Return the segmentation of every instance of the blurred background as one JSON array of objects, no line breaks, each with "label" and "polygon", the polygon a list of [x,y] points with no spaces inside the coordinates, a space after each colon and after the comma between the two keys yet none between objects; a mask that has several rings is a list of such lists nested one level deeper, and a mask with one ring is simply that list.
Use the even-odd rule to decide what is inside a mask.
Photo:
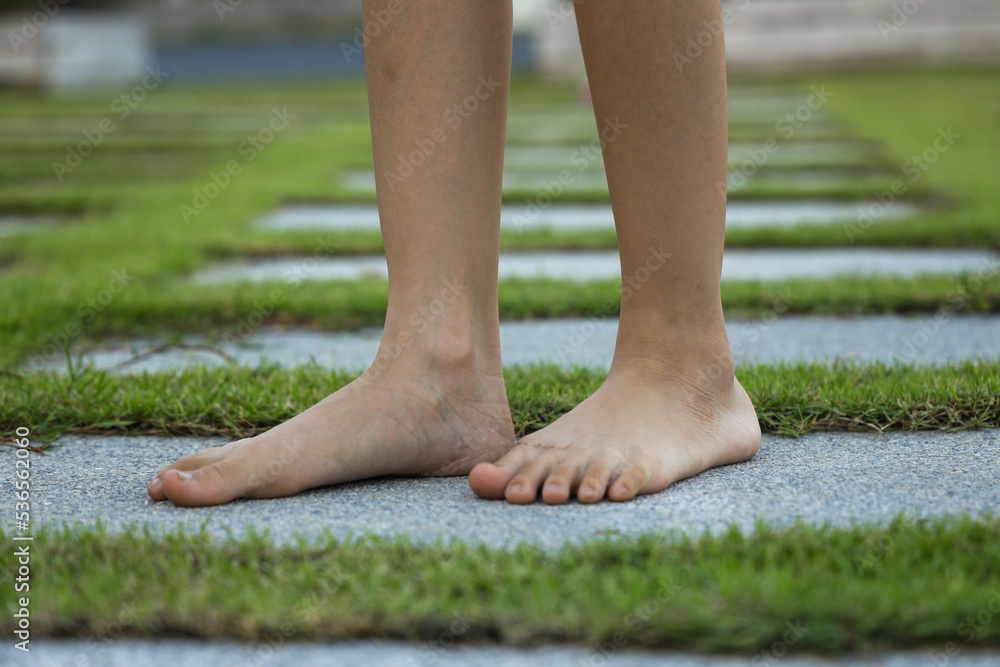
[{"label": "blurred background", "polygon": [[[0,87],[25,86],[55,91],[115,85],[141,76],[144,67],[155,62],[170,73],[172,83],[207,81],[255,81],[363,75],[363,57],[350,51],[360,33],[360,0],[324,2],[305,0],[124,0],[120,1],[38,0],[5,0],[0,5]],[[1000,2],[989,0],[723,0],[728,16],[726,35],[730,67],[736,70],[773,70],[920,62],[995,62],[1000,56]],[[552,75],[571,75],[583,73],[570,0],[514,0],[516,28],[514,70]]]}]

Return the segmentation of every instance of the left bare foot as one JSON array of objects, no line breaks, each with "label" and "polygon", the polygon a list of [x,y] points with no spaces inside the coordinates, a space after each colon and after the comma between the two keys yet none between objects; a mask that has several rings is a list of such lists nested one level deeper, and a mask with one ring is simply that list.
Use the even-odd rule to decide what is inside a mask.
[{"label": "left bare foot", "polygon": [[494,464],[480,463],[469,473],[470,486],[481,497],[521,504],[534,502],[540,492],[545,503],[562,504],[575,495],[581,502],[592,503],[607,497],[614,501],[627,501],[638,495],[660,492],[675,482],[713,467],[749,460],[758,450],[762,436],[752,401],[734,376],[733,359],[727,343],[700,354],[662,362],[646,358],[616,359],[605,383],[588,399],[550,425],[521,439],[516,446]]}]

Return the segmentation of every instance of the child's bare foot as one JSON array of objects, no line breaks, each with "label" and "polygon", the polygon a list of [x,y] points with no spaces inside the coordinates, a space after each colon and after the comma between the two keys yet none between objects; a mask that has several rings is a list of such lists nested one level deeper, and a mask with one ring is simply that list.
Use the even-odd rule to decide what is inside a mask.
[{"label": "child's bare foot", "polygon": [[187,456],[160,470],[149,486],[149,495],[156,500],[170,499],[175,505],[192,506],[217,505],[242,497],[263,498],[286,496],[314,487],[384,475],[466,475],[477,463],[499,459],[513,444],[513,428],[506,397],[498,350],[484,349],[462,340],[438,336],[434,346],[415,343],[377,373],[378,362],[361,378],[292,419],[260,435]]},{"label": "child's bare foot", "polygon": [[627,501],[638,495],[659,492],[675,482],[716,466],[743,461],[756,454],[762,437],[752,401],[735,378],[732,355],[726,342],[707,350],[704,340],[676,348],[685,352],[660,358],[617,356],[608,378],[596,393],[549,426],[520,440],[516,446],[495,464],[481,463],[470,474],[470,486],[480,497],[519,503],[533,503],[540,493],[546,503],[560,504],[575,495],[581,502],[598,502],[606,496],[613,501]]}]

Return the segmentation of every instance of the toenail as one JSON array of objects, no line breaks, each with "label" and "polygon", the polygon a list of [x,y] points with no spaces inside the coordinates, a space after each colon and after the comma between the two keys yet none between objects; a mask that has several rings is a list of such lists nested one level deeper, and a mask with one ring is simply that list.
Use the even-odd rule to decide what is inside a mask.
[{"label": "toenail", "polygon": [[155,477],[150,483],[149,485],[150,489],[155,489],[159,488],[162,483],[159,477]]},{"label": "toenail", "polygon": [[512,493],[517,493],[522,492],[523,488],[521,484],[513,484],[508,490]]},{"label": "toenail", "polygon": [[189,472],[178,471],[178,476],[181,480],[186,482],[193,481],[193,477]]},{"label": "toenail", "polygon": [[591,495],[595,492],[594,491],[591,487],[588,486],[580,487],[579,494],[584,495]]}]

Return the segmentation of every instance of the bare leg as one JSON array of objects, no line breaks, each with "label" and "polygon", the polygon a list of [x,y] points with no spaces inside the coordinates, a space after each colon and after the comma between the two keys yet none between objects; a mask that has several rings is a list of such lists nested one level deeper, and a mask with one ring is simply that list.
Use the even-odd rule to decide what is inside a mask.
[{"label": "bare leg", "polygon": [[715,466],[745,460],[758,451],[760,432],[752,402],[736,380],[721,307],[720,282],[726,204],[716,187],[727,178],[727,121],[724,47],[720,38],[707,48],[701,58],[679,70],[671,56],[721,14],[718,1],[609,0],[577,2],[577,16],[599,126],[620,122],[621,134],[607,133],[604,154],[618,234],[623,275],[623,301],[616,351],[608,379],[596,393],[553,424],[525,438],[496,464],[480,464],[470,475],[470,485],[480,496],[524,503],[536,500],[539,490],[546,503],[562,503],[575,494],[580,501],[627,500],[638,494],[658,492],[676,481]]},{"label": "bare leg", "polygon": [[368,41],[366,51],[374,153],[380,212],[389,268],[389,302],[385,331],[376,362],[360,379],[291,420],[263,434],[191,455],[161,470],[148,487],[151,497],[181,505],[213,505],[241,497],[272,497],[290,495],[311,487],[388,474],[466,475],[478,462],[496,460],[513,445],[513,430],[501,371],[497,302],[497,270],[502,169],[511,48],[511,8],[509,3],[442,0],[415,3],[365,0],[365,22],[376,37]]}]

